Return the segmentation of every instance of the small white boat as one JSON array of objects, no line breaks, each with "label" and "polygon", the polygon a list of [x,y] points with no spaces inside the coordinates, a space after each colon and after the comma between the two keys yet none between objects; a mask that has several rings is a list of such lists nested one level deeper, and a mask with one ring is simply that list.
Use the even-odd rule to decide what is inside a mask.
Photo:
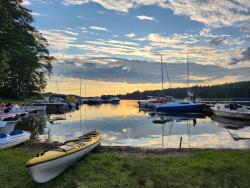
[{"label": "small white boat", "polygon": [[30,139],[31,133],[27,131],[15,130],[9,134],[0,134],[0,149],[7,148],[18,145]]},{"label": "small white boat", "polygon": [[211,109],[215,115],[230,118],[246,120],[250,120],[250,107],[233,103],[227,104],[219,103],[217,104],[216,104],[212,107],[210,107]]},{"label": "small white boat", "polygon": [[7,134],[11,133],[14,129],[16,124],[16,121],[1,121],[0,119],[0,134]]},{"label": "small white boat", "polygon": [[118,97],[114,97],[112,98],[108,101],[112,104],[117,104],[121,101],[120,100]]},{"label": "small white boat", "polygon": [[30,160],[26,163],[26,167],[29,173],[35,181],[39,183],[43,183],[47,182],[56,177],[61,173],[68,167],[88,153],[100,144],[101,138],[101,134],[97,131],[92,131],[87,134],[80,137],[78,139],[65,142],[62,146],[59,146],[53,149],[40,153],[35,157]]}]

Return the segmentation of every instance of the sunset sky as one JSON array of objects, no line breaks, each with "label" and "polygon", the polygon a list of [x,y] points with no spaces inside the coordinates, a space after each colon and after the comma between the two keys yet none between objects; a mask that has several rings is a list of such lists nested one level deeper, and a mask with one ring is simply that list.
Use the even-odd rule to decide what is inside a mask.
[{"label": "sunset sky", "polygon": [[[162,55],[173,86],[186,86],[186,55],[188,51],[190,67],[190,83],[196,85],[204,85],[238,81],[250,79],[250,5],[249,0],[234,0],[230,1],[204,0],[115,0],[26,0],[22,4],[32,11],[34,18],[34,25],[48,39],[50,54],[58,59],[53,65],[54,69],[46,90],[54,92],[80,94],[80,78],[82,78],[82,95],[93,95],[125,93],[140,90],[161,89],[160,53]],[[169,87],[165,76],[165,88]]]}]

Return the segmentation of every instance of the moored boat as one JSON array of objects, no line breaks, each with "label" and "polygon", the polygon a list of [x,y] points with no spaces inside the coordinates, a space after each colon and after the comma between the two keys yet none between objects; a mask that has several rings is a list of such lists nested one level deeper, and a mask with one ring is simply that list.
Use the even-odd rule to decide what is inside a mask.
[{"label": "moored boat", "polygon": [[0,149],[6,148],[18,145],[30,139],[31,133],[27,131],[15,130],[9,134],[1,134],[0,132]]},{"label": "moored boat", "polygon": [[118,97],[114,97],[112,98],[108,101],[112,104],[117,104],[121,101],[120,100]]},{"label": "moored boat", "polygon": [[156,111],[160,112],[171,113],[201,113],[205,111],[206,105],[202,103],[197,103],[190,101],[182,101],[176,100],[175,102],[171,102],[159,105],[156,107]]},{"label": "moored boat", "polygon": [[218,116],[230,118],[236,119],[249,120],[250,120],[250,107],[244,106],[245,105],[241,105],[234,103],[227,104],[221,103],[217,103],[219,104],[216,104],[212,107],[210,107],[214,114]]},{"label": "moored boat", "polygon": [[101,138],[101,134],[97,131],[92,131],[82,136],[77,139],[65,142],[64,144],[53,149],[40,153],[35,157],[30,160],[26,163],[26,167],[29,173],[35,181],[39,183],[43,183],[47,182],[56,177],[61,173],[68,167],[88,153],[100,144]]},{"label": "moored boat", "polygon": [[0,119],[0,134],[7,134],[11,133],[14,129],[16,124],[16,121],[1,121]]},{"label": "moored boat", "polygon": [[153,109],[157,107],[158,105],[163,104],[169,102],[173,102],[173,100],[174,100],[172,96],[165,96],[163,97],[149,97],[149,99],[147,100],[142,100],[138,101],[139,108],[144,109]]}]

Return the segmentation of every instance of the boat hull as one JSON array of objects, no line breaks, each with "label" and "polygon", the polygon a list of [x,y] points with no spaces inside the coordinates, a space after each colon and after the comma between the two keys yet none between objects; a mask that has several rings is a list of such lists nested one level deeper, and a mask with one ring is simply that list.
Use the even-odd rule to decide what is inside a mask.
[{"label": "boat hull", "polygon": [[165,105],[164,107],[164,105],[156,107],[156,111],[160,112],[171,113],[200,113],[204,112],[206,106],[204,105],[206,104],[194,104],[190,105],[176,105],[170,106],[172,105]]},{"label": "boat hull", "polygon": [[50,150],[44,152],[39,154],[35,157],[30,160],[26,163],[26,167],[28,172],[37,183],[43,183],[47,182],[56,177],[60,174],[66,169],[85,155],[91,151],[100,144],[101,140],[101,134],[97,131],[93,131],[89,133],[82,136],[77,139],[68,141],[62,145]]},{"label": "boat hull", "polygon": [[1,138],[0,141],[0,149],[2,149],[12,147],[20,144],[30,139],[31,133],[26,131],[23,131],[23,134],[11,136],[8,135],[6,138]]},{"label": "boat hull", "polygon": [[53,179],[63,172],[65,170],[74,163],[80,159],[85,155],[91,151],[97,146],[100,144],[100,141],[96,143],[85,149],[81,150],[69,155],[56,159],[27,168],[28,172],[36,182],[40,183],[44,183],[49,181],[52,179]]}]

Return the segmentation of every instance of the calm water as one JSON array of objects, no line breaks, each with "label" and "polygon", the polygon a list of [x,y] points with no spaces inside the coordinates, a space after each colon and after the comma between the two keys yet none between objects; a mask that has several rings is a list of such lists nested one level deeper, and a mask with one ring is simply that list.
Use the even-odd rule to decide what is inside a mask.
[{"label": "calm water", "polygon": [[[163,117],[167,120],[165,124],[153,123],[154,117],[150,112],[139,112],[136,101],[121,101],[120,105],[103,104],[99,106],[93,106],[83,105],[80,110],[60,115],[46,115],[32,116],[28,118],[24,118],[22,122],[17,127],[24,130],[30,130],[32,133],[32,139],[36,139],[40,141],[57,141],[62,142],[67,140],[76,138],[84,133],[94,129],[100,130],[102,134],[102,145],[123,146],[138,146],[156,148],[178,148],[180,139],[182,136],[182,148],[250,148],[250,122],[243,122],[221,118],[212,119],[208,117],[201,115],[197,117]],[[56,119],[60,120],[54,121]]]}]

